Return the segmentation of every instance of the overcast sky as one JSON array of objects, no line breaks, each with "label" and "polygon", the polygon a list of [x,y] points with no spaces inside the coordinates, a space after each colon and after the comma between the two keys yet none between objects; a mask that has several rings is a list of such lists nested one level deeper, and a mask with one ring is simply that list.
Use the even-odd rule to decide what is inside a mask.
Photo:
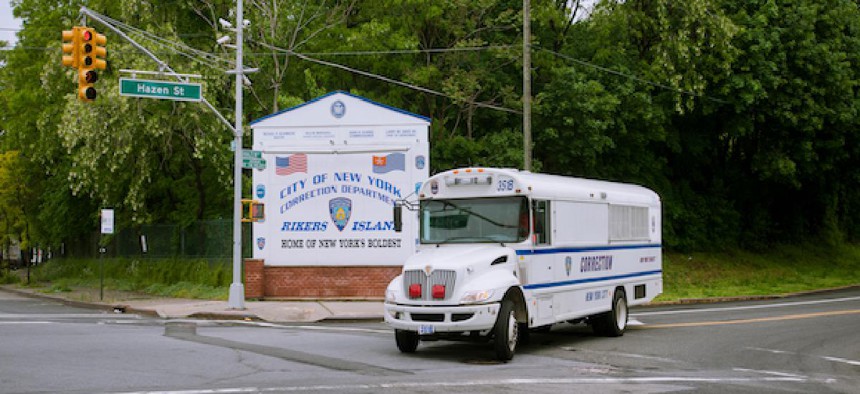
[{"label": "overcast sky", "polygon": [[20,27],[20,21],[14,19],[12,15],[12,10],[10,4],[10,0],[0,0],[0,40],[9,42],[12,46],[16,40],[15,34]]}]

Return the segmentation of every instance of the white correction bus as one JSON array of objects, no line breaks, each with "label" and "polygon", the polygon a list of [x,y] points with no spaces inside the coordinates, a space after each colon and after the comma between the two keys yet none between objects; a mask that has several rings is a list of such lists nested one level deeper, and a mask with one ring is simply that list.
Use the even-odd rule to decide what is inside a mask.
[{"label": "white correction bus", "polygon": [[[420,230],[418,251],[405,262],[402,273],[389,284],[384,305],[386,322],[395,329],[396,344],[402,352],[415,353],[420,341],[444,339],[492,339],[497,358],[506,362],[513,357],[517,344],[531,330],[566,321],[574,322],[585,321],[600,335],[621,336],[627,328],[628,306],[647,303],[662,292],[661,206],[659,195],[649,189],[635,185],[532,173],[513,169],[467,168],[447,171],[431,177],[420,188],[418,210]],[[403,208],[395,206],[395,228],[399,228]]]}]

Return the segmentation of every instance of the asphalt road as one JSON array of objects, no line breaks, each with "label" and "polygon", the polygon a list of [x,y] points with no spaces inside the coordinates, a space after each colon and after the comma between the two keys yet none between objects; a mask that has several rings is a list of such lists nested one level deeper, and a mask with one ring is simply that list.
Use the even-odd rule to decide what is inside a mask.
[{"label": "asphalt road", "polygon": [[130,315],[103,313],[0,292],[0,393],[38,393],[157,392],[180,393],[315,392],[327,393],[428,392],[472,393],[645,392],[829,392],[860,393],[860,288],[836,292],[768,301],[712,304],[638,309],[632,312],[630,330],[621,338],[595,337],[585,325],[557,324],[550,332],[533,334],[531,343],[521,347],[511,363],[497,363],[488,344],[441,342],[422,343],[414,355],[398,353],[391,330],[378,322],[296,325],[201,321],[167,321]]}]

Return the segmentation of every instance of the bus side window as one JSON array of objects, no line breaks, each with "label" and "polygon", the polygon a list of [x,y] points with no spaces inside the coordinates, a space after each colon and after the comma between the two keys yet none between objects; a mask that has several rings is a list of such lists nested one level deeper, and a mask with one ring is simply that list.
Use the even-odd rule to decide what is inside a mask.
[{"label": "bus side window", "polygon": [[550,236],[550,215],[549,202],[544,200],[533,201],[534,234],[534,244],[539,245],[546,245],[551,243]]}]

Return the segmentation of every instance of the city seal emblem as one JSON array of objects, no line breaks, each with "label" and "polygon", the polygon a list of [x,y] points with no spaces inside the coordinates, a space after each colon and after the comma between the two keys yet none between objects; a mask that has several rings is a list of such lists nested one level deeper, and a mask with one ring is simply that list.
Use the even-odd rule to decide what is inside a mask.
[{"label": "city seal emblem", "polygon": [[346,106],[345,105],[342,101],[338,100],[331,104],[330,111],[332,115],[336,118],[342,118],[345,114],[346,110]]},{"label": "city seal emblem", "polygon": [[329,201],[329,210],[331,219],[339,231],[343,231],[347,224],[350,218],[352,201],[349,198],[339,197]]}]

